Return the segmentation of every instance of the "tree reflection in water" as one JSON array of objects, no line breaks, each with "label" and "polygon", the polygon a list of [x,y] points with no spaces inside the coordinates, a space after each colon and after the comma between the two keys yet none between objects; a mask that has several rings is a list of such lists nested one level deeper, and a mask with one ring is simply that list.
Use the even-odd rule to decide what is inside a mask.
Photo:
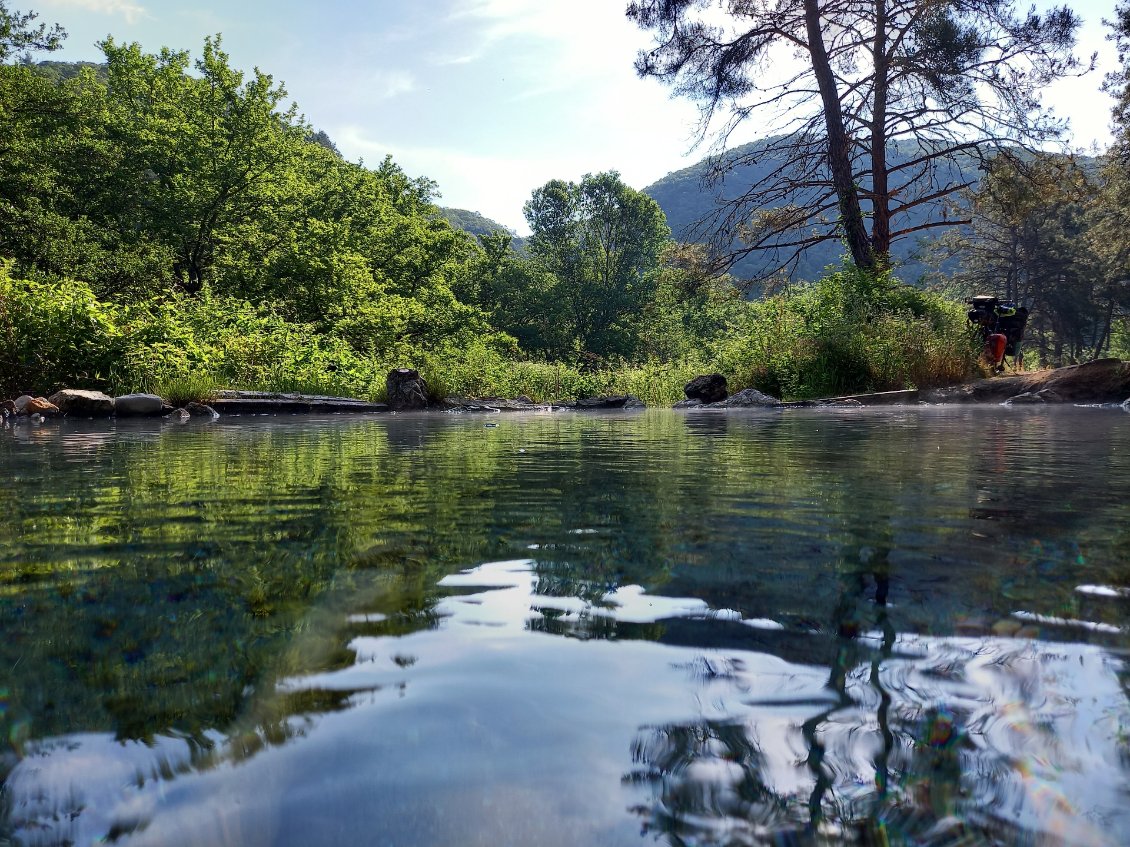
[{"label": "tree reflection in water", "polygon": [[[868,543],[848,545],[836,567],[840,594],[826,638],[831,651],[828,679],[821,694],[806,699],[744,701],[756,710],[751,716],[675,723],[642,729],[631,747],[632,769],[624,778],[625,783],[650,789],[651,801],[632,810],[645,819],[644,830],[663,834],[673,844],[798,844],[931,845],[1027,843],[1032,835],[992,812],[992,781],[977,783],[979,768],[969,760],[978,753],[969,738],[970,711],[931,703],[904,688],[904,680],[894,677],[899,702],[893,700],[887,663],[896,658],[896,631],[888,615],[890,524],[883,522],[879,538],[856,527]],[[793,761],[782,761],[782,739],[759,706],[787,706],[794,716],[808,708],[808,718],[792,717],[785,732],[786,747],[797,751]],[[741,660],[700,659],[703,683],[728,676]],[[927,674],[962,675],[943,661]],[[1041,844],[1056,844],[1056,839],[1042,836]]]}]

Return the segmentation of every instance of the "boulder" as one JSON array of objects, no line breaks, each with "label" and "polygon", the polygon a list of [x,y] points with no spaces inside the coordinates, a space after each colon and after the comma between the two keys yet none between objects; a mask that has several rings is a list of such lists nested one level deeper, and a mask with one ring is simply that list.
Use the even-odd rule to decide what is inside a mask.
[{"label": "boulder", "polygon": [[170,413],[165,415],[165,419],[177,422],[184,423],[190,420],[191,416],[189,412],[184,408],[177,408]]},{"label": "boulder", "polygon": [[162,398],[154,394],[134,393],[114,398],[114,411],[117,416],[148,416],[160,414],[165,404]]},{"label": "boulder", "polygon": [[34,398],[30,395],[25,395],[18,396],[13,402],[12,400],[15,413],[19,415],[25,414],[26,407]]},{"label": "boulder", "polygon": [[747,388],[730,397],[717,405],[724,408],[739,407],[760,407],[769,408],[782,406],[781,401],[752,388]]},{"label": "boulder", "polygon": [[209,417],[214,418],[219,417],[218,413],[209,405],[195,402],[190,402],[185,405],[184,409],[188,412],[190,416],[197,417]]},{"label": "boulder", "polygon": [[43,397],[35,397],[28,402],[23,410],[23,414],[30,415],[40,414],[43,417],[53,417],[60,414],[60,410],[54,405]]},{"label": "boulder", "polygon": [[64,389],[52,395],[49,399],[65,416],[109,417],[114,414],[114,399],[99,391]]},{"label": "boulder", "polygon": [[398,368],[390,372],[386,378],[387,402],[394,411],[402,410],[423,409],[428,406],[428,386],[417,370],[408,368]]},{"label": "boulder", "polygon": [[704,403],[714,403],[724,401],[728,396],[728,388],[726,379],[722,374],[714,373],[710,374],[697,376],[685,385],[684,392],[687,398],[700,400]]}]

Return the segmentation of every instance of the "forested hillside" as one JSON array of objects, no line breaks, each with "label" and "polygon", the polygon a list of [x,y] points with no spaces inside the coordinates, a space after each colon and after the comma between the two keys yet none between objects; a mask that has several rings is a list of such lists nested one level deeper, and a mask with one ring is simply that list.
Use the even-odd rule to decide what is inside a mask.
[{"label": "forested hillside", "polygon": [[[753,207],[741,201],[751,187],[765,182],[787,164],[778,150],[785,139],[774,138],[738,146],[670,174],[642,189],[663,208],[676,238],[685,241],[713,241],[715,249],[725,252],[741,247],[740,239],[717,236],[719,226],[730,219],[730,225],[772,207]],[[830,266],[838,264],[844,254],[843,244],[825,240],[808,247],[784,272],[793,281],[818,279]],[[901,278],[908,282],[916,282],[929,268],[918,259],[921,248],[919,237],[908,237],[894,242],[891,255]],[[789,251],[772,250],[740,257],[729,270],[734,276],[744,279],[757,279],[790,259]],[[957,168],[943,163],[934,178],[941,184],[977,186],[981,175],[981,161],[968,155]],[[942,214],[942,201],[922,205],[908,212],[906,226],[915,226]],[[898,143],[890,146],[887,156],[893,165],[911,160],[921,154],[916,144]],[[803,189],[797,188],[793,193],[785,194],[775,203],[778,208],[802,202]]]},{"label": "forested hillside", "polygon": [[518,252],[524,249],[525,239],[518,236],[509,228],[474,211],[447,207],[441,207],[442,214],[453,227],[477,237],[501,233],[511,236],[510,246]]}]

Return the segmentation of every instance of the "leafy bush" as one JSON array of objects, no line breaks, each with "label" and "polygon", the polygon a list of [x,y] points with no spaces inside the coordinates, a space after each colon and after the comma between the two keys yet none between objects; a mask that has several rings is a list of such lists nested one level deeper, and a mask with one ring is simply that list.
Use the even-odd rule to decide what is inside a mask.
[{"label": "leafy bush", "polygon": [[743,331],[728,336],[714,346],[712,358],[720,371],[728,376],[734,388],[753,387],[775,396],[805,398],[956,383],[969,376],[974,360],[961,307],[937,295],[902,285],[887,274],[871,275],[848,266],[813,283],[797,286],[751,305]]},{"label": "leafy bush", "polygon": [[66,280],[55,283],[13,279],[10,274],[11,264],[0,262],[0,394],[11,396],[24,391],[44,394],[79,383],[91,388],[112,388],[116,383],[117,371],[123,359],[126,343],[121,327],[119,309],[99,301],[87,284]]}]

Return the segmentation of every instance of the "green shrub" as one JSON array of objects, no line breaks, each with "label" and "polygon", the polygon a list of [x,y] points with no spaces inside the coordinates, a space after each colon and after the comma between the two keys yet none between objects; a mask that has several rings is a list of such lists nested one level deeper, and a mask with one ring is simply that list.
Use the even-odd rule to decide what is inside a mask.
[{"label": "green shrub", "polygon": [[78,386],[112,390],[118,383],[118,369],[123,359],[126,343],[120,323],[120,310],[109,304],[99,302],[89,287],[83,283],[67,280],[51,282],[12,279],[10,274],[11,264],[0,262],[0,394],[7,396],[26,391],[38,394],[48,394],[60,388]]}]

